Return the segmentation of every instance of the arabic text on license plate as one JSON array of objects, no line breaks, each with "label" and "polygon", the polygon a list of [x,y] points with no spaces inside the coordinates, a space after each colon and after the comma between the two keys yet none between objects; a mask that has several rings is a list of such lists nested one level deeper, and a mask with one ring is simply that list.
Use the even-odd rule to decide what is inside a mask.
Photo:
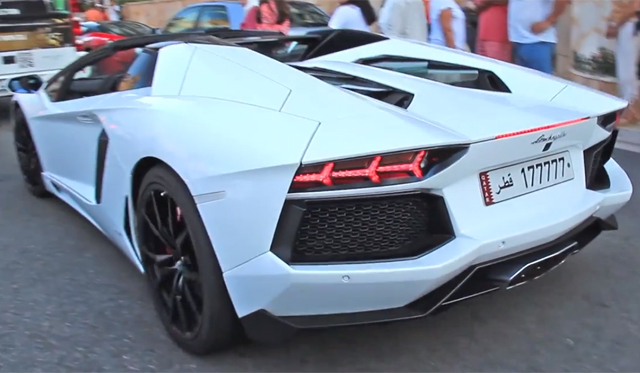
[{"label": "arabic text on license plate", "polygon": [[489,171],[481,172],[479,175],[485,205],[489,206],[498,203],[568,181],[574,178],[573,166],[569,152],[561,153]]},{"label": "arabic text on license plate", "polygon": [[34,66],[33,54],[30,52],[18,52],[16,55],[16,61],[20,69],[21,68],[33,68]]}]

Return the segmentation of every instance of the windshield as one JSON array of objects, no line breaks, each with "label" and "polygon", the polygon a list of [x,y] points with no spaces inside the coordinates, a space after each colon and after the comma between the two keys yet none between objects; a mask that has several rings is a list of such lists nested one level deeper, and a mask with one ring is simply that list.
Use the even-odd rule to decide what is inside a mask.
[{"label": "windshield", "polygon": [[127,37],[133,36],[148,35],[153,33],[153,29],[149,27],[142,24],[135,23],[129,22],[116,21],[114,22],[106,22],[101,25],[104,32]]},{"label": "windshield", "polygon": [[293,1],[289,3],[291,15],[291,27],[316,27],[327,26],[330,18],[325,12],[313,4],[303,2]]}]

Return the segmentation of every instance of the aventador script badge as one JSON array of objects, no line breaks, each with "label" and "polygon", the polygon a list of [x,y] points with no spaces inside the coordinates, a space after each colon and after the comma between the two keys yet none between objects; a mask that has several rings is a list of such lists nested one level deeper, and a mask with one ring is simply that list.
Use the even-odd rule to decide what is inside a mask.
[{"label": "aventador script badge", "polygon": [[544,146],[542,152],[545,152],[549,150],[553,142],[553,141],[557,140],[566,136],[566,132],[562,132],[548,135],[544,134],[543,134],[531,143],[532,145],[539,144],[544,144]]},{"label": "aventador script badge", "polygon": [[551,142],[557,140],[566,136],[566,132],[562,132],[558,133],[549,135],[543,134],[530,144],[536,145],[534,144],[537,144]]}]

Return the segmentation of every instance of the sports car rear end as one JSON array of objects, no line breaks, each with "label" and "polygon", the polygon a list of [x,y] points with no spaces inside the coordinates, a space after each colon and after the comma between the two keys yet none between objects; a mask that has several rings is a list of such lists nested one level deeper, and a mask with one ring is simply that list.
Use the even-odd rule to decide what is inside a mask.
[{"label": "sports car rear end", "polygon": [[[516,286],[541,276],[580,250],[603,231],[617,228],[613,214],[629,200],[633,188],[626,174],[610,156],[618,132],[614,131],[605,139],[583,150],[572,136],[544,152],[545,144],[536,143],[545,133],[539,132],[472,144],[467,148],[452,147],[452,156],[439,149],[426,149],[427,153],[444,154],[444,162],[434,166],[444,168],[427,179],[413,183],[379,186],[374,190],[363,186],[357,189],[341,189],[337,179],[324,191],[320,185],[312,191],[299,193],[293,189],[286,203],[269,253],[261,256],[225,274],[232,297],[236,289],[243,289],[244,296],[236,295],[236,306],[253,338],[276,337],[265,329],[278,326],[284,335],[300,328],[331,326],[403,319],[424,316],[443,306],[484,293]],[[507,161],[504,154],[514,153],[517,148],[535,148],[538,153]],[[593,119],[571,126],[572,133],[593,129]],[[335,162],[333,166],[349,167]]]},{"label": "sports car rear end", "polygon": [[[298,329],[392,321],[424,316],[453,303],[497,290],[515,287],[542,276],[582,249],[603,231],[617,229],[614,215],[630,198],[633,189],[627,175],[611,157],[617,136],[615,121],[626,103],[606,95],[600,97],[599,113],[591,114],[590,109],[504,92],[493,92],[448,85],[414,76],[341,62],[313,61],[297,65],[301,71],[340,88],[327,97],[322,107],[313,106],[311,96],[291,83],[292,92],[281,111],[321,122],[307,148],[286,199],[269,251],[225,273],[225,280],[236,309],[252,339],[274,339],[288,336]],[[318,86],[311,91],[324,96],[324,87]]]}]

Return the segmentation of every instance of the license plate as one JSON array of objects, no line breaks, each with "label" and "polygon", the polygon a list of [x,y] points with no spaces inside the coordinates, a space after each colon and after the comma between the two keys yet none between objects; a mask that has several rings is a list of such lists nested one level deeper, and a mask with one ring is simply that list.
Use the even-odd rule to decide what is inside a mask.
[{"label": "license plate", "polygon": [[564,152],[520,163],[493,170],[482,172],[479,174],[483,195],[484,203],[488,206],[556,185],[574,179],[573,166],[569,152]]},{"label": "license plate", "polygon": [[34,63],[33,54],[30,52],[18,52],[16,55],[16,63],[18,64],[19,68],[32,68],[34,67]]}]

